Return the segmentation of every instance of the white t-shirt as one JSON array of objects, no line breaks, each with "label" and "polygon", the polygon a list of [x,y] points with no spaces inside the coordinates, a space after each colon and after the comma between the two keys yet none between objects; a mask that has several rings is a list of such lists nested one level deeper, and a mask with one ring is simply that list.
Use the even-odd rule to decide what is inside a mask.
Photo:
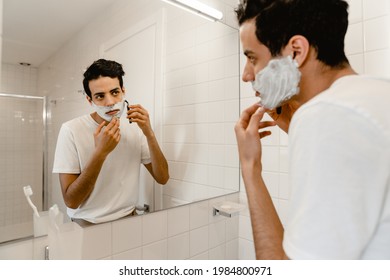
[{"label": "white t-shirt", "polygon": [[302,106],[294,115],[289,130],[291,191],[289,215],[285,231],[283,245],[287,256],[292,259],[390,259],[390,81],[381,80],[362,76],[353,75],[338,79],[331,87]]},{"label": "white t-shirt", "polygon": [[[116,219],[125,216],[133,211],[138,200],[139,188],[139,176],[141,163],[146,164],[151,163],[149,150],[146,139],[142,132],[136,124],[129,124],[127,119],[123,118],[120,124],[121,137],[120,141],[116,147],[106,158],[96,182],[94,189],[88,199],[76,209],[67,208],[67,213],[72,218],[83,219],[93,223],[98,223]],[[79,174],[83,171],[91,156],[95,148],[93,135],[98,125],[89,114],[69,121],[63,124],[60,130],[57,142],[54,161],[53,173]]]}]

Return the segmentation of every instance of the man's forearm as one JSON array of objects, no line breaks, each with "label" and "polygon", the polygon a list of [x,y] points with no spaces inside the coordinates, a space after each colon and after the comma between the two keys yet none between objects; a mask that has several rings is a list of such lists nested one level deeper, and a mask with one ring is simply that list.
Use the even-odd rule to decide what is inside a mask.
[{"label": "man's forearm", "polygon": [[152,170],[154,177],[154,178],[157,182],[161,184],[165,184],[168,181],[169,177],[169,170],[167,161],[164,155],[161,150],[156,138],[153,134],[152,136],[147,137],[147,140],[149,148],[151,158]]},{"label": "man's forearm", "polygon": [[261,175],[261,168],[247,165],[242,167],[242,173],[246,189],[246,190],[250,212],[255,249],[257,259],[286,259],[286,256],[282,246],[283,236],[284,230],[276,211],[271,198]]},{"label": "man's forearm", "polygon": [[90,160],[87,164],[84,170],[79,174],[74,174],[72,177],[72,174],[61,174],[60,177],[61,184],[63,191],[63,195],[65,203],[68,207],[74,209],[80,206],[89,196],[93,190],[98,177],[106,157],[94,153]]}]

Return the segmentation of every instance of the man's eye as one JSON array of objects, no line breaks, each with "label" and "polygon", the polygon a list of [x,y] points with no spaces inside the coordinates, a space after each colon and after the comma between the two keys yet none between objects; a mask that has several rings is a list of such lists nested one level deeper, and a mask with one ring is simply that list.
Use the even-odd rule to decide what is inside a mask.
[{"label": "man's eye", "polygon": [[95,96],[97,100],[99,100],[103,99],[104,96],[100,95],[96,95],[98,96]]},{"label": "man's eye", "polygon": [[253,57],[248,57],[248,61],[252,64],[256,63],[255,62],[255,58]]}]

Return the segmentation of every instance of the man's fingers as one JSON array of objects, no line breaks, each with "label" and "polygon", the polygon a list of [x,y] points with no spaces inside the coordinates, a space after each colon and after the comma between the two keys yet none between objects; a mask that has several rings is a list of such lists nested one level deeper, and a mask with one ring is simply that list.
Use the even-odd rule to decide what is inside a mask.
[{"label": "man's fingers", "polygon": [[265,111],[263,107],[258,107],[255,112],[254,112],[250,118],[249,125],[248,124],[248,129],[253,130],[257,129],[262,128],[260,124],[260,122],[264,115]]},{"label": "man's fingers", "polygon": [[259,138],[261,139],[270,135],[271,135],[271,131],[262,131],[260,132],[259,133]]},{"label": "man's fingers", "polygon": [[115,127],[118,128],[120,123],[119,119],[117,117],[113,117],[111,121],[110,121],[106,127],[106,128],[108,131],[115,128]]},{"label": "man's fingers", "polygon": [[101,131],[105,124],[105,121],[103,121],[103,122],[99,124],[99,125],[95,131],[95,135],[99,135]]},{"label": "man's fingers", "polygon": [[242,112],[238,122],[237,123],[235,128],[237,132],[240,128],[246,129],[248,126],[252,116],[259,108],[259,105],[260,104],[256,103],[251,106],[247,108]]},{"label": "man's fingers", "polygon": [[275,126],[276,124],[276,122],[274,121],[265,121],[263,122],[259,122],[259,129],[265,128],[268,127]]}]

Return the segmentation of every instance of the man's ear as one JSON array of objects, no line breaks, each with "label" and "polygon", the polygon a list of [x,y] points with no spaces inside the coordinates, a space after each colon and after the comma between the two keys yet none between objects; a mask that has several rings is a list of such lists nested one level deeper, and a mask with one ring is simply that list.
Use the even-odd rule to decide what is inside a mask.
[{"label": "man's ear", "polygon": [[87,100],[90,104],[91,106],[92,104],[92,100],[87,94],[85,95]]},{"label": "man's ear", "polygon": [[308,41],[304,36],[300,35],[294,35],[289,41],[288,46],[287,44],[286,50],[291,54],[292,52],[293,56],[293,60],[294,58],[298,63],[299,67],[303,65],[308,58],[309,51],[310,49],[310,45]]}]

